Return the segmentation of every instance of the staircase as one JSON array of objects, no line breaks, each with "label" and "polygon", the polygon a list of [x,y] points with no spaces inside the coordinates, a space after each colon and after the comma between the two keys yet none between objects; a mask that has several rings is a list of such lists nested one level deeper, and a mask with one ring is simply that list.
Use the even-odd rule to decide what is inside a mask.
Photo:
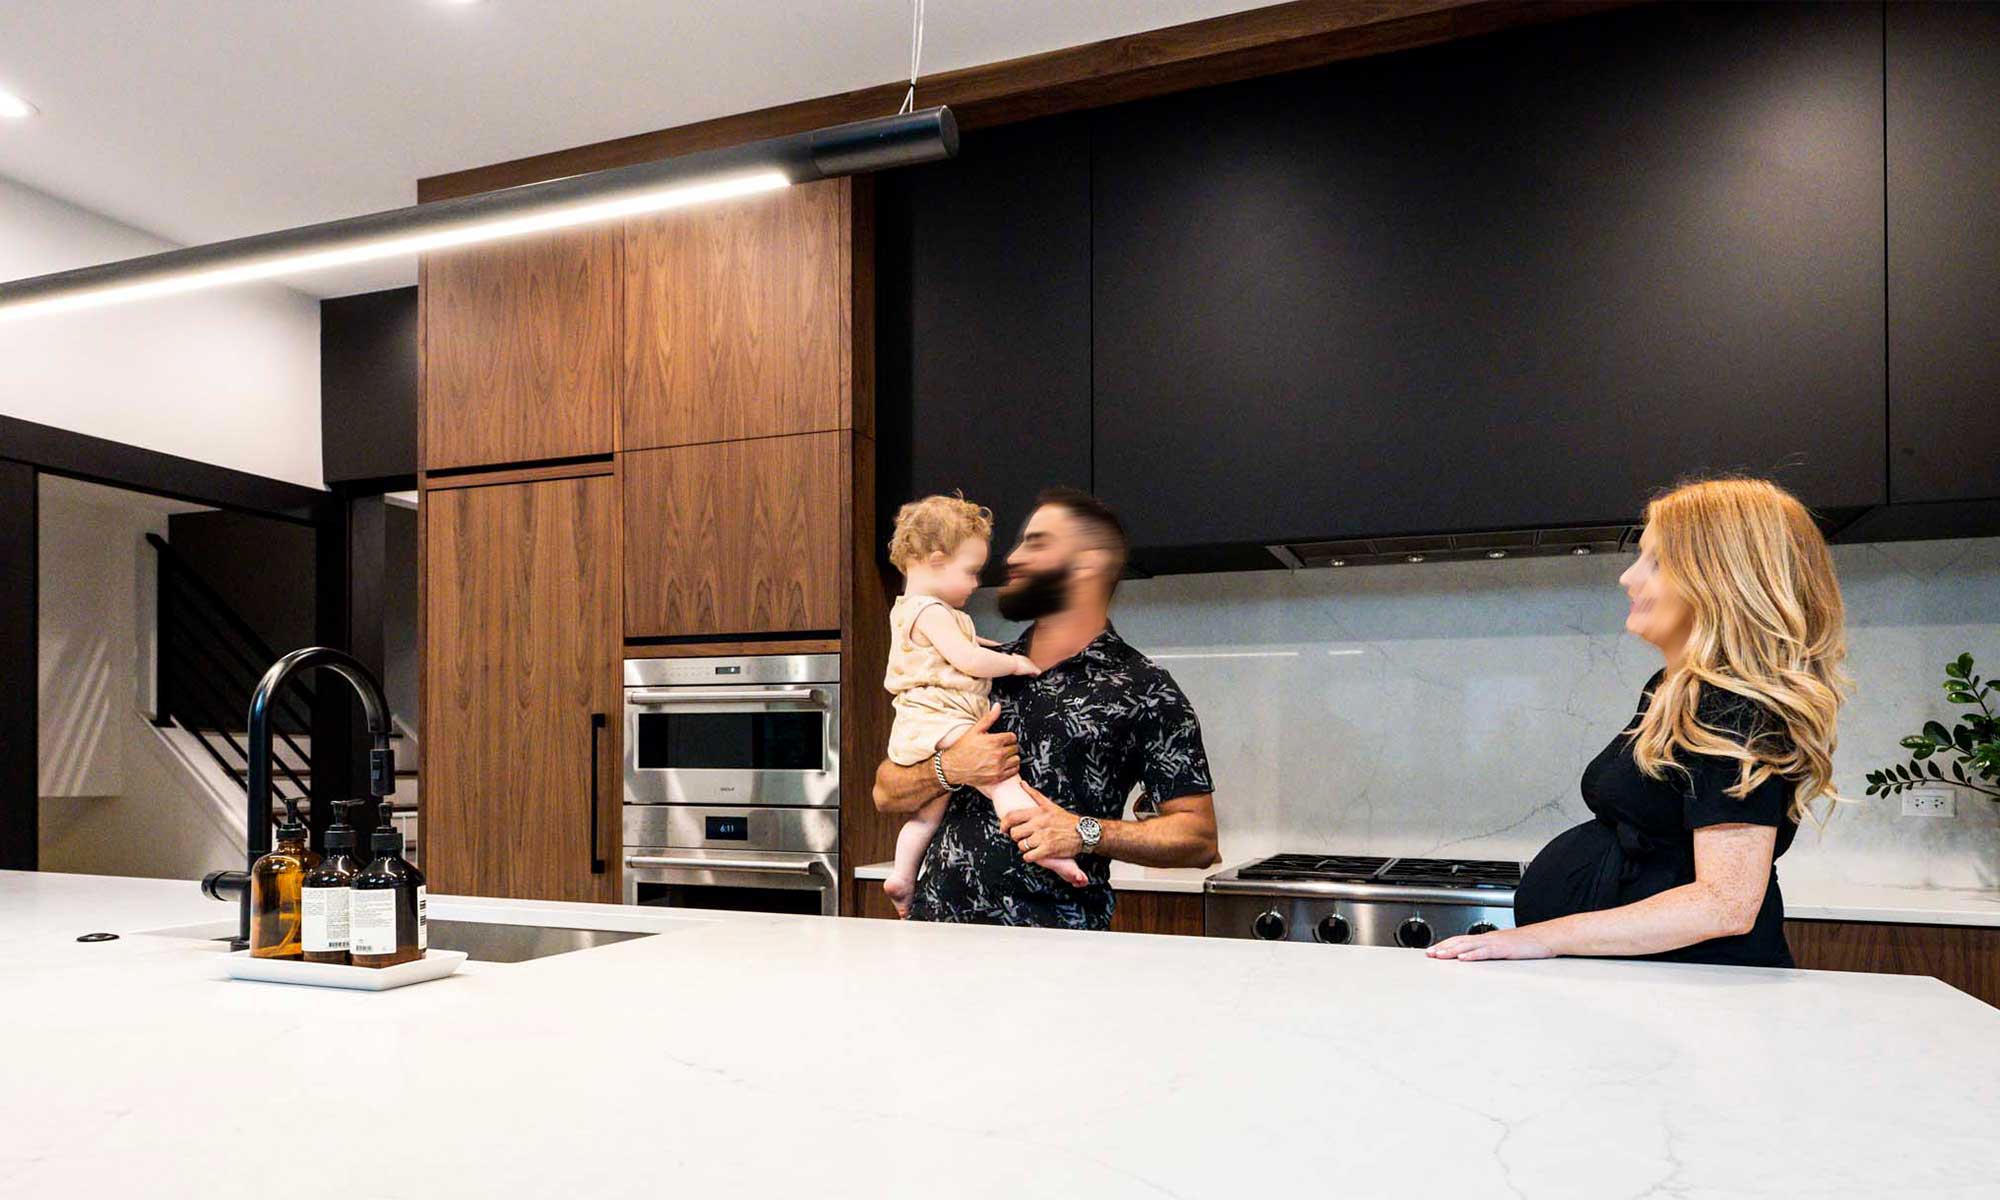
[{"label": "staircase", "polygon": [[[150,533],[145,538],[156,552],[158,605],[156,621],[157,693],[154,723],[169,746],[210,792],[233,796],[238,812],[248,793],[249,739],[245,731],[250,698],[263,674],[280,656],[228,602],[180,558],[165,539]],[[274,701],[271,714],[272,746],[273,823],[282,817],[288,800],[304,815],[310,812],[312,682],[295,679]],[[383,800],[385,810],[405,835],[407,852],[414,856],[417,843],[418,751],[412,731],[398,718],[391,742],[397,761],[396,790]]]}]

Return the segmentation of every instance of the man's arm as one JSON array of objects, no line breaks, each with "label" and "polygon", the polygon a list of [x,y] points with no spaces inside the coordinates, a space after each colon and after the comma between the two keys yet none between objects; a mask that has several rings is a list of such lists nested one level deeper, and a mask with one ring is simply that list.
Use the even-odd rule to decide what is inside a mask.
[{"label": "man's arm", "polygon": [[[1159,816],[1146,821],[1103,820],[1097,853],[1105,857],[1153,867],[1206,867],[1220,862],[1212,794],[1181,796],[1159,804]],[[1022,785],[1037,802],[1036,808],[1011,811],[1001,818],[1002,829],[1015,839],[1026,861],[1033,863],[1056,857],[1074,857],[1082,852],[1082,843],[1077,831],[1078,815],[1057,805],[1031,786]]]},{"label": "man's arm", "polygon": [[[953,785],[984,786],[1018,774],[1020,765],[1016,735],[990,732],[1001,710],[995,703],[984,717],[942,753],[946,776]],[[910,813],[943,794],[930,761],[903,767],[886,759],[877,767],[872,798],[879,813]]]}]

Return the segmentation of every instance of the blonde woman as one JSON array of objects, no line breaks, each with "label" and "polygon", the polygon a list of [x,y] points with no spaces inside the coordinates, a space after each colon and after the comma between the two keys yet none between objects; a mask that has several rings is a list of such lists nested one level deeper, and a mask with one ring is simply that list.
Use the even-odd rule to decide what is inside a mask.
[{"label": "blonde woman", "polygon": [[1428,951],[1433,957],[1466,961],[1570,955],[1630,956],[1719,964],[1791,966],[1774,863],[1789,848],[1800,820],[1824,797],[1832,797],[1831,766],[1845,655],[1843,605],[1825,541],[1804,506],[1777,485],[1758,479],[1718,479],[1679,486],[1649,504],[1638,560],[1619,578],[1631,601],[1625,629],[1661,650],[1666,665],[1645,685],[1634,721],[1587,766],[1580,786],[1594,820],[1560,835],[1530,863],[1516,895],[1517,928],[1444,940]]}]

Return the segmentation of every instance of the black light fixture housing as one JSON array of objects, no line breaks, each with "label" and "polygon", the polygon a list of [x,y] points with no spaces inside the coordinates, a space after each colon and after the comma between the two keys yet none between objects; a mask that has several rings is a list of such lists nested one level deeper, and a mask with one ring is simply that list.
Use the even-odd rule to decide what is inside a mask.
[{"label": "black light fixture housing", "polygon": [[0,321],[247,282],[330,267],[452,248],[490,240],[658,211],[809,182],[949,159],[958,153],[958,129],[950,109],[941,106],[485,193],[171,251],[0,284]]}]

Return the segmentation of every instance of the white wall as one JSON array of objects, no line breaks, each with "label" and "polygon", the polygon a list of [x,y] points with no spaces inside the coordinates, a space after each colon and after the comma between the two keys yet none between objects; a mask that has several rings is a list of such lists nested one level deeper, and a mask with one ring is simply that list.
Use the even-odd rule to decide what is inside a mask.
[{"label": "white wall", "polygon": [[242,814],[224,809],[180,764],[149,722],[153,551],[142,541],[145,532],[166,533],[168,513],[192,508],[121,491],[44,476],[40,488],[39,546],[40,864],[44,870],[194,879],[209,870],[240,865]]},{"label": "white wall", "polygon": [[[317,300],[278,286],[252,286],[0,323],[0,413],[311,487],[322,485],[319,410],[319,320]],[[0,177],[0,279],[12,280],[170,249],[169,243]]]},{"label": "white wall", "polygon": [[[1197,707],[1213,769],[1223,858],[1232,864],[1276,852],[1340,852],[1528,859],[1556,833],[1589,817],[1577,790],[1583,766],[1631,719],[1642,684],[1660,664],[1656,654],[1621,631],[1627,603],[1615,580],[1629,559],[1615,556],[1164,577],[1122,584],[1113,618],[1122,636],[1169,668]],[[1956,819],[1902,817],[1898,799],[1862,801],[1865,771],[1908,760],[1896,742],[1931,718],[1954,719],[1937,684],[1946,660],[1970,649],[1985,676],[2000,674],[2000,538],[1835,547],[1835,559],[1849,611],[1850,670],[1858,689],[1840,713],[1835,785],[1858,802],[1835,810],[1823,832],[1804,828],[1780,865],[1780,876],[1915,886],[2000,886],[2000,804],[1957,788]],[[983,632],[1004,631],[983,591],[975,612]]]}]

